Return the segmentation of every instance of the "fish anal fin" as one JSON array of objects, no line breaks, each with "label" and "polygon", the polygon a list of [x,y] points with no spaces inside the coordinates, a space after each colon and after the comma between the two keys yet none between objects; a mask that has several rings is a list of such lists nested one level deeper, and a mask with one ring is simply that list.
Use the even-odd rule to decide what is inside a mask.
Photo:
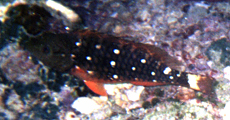
[{"label": "fish anal fin", "polygon": [[102,83],[91,81],[87,81],[85,80],[84,82],[90,90],[91,90],[95,93],[102,96],[107,96],[107,93],[104,87],[104,84]]},{"label": "fish anal fin", "polygon": [[76,67],[72,69],[71,70],[71,74],[83,80],[87,87],[95,93],[102,96],[107,96],[107,95],[106,91],[104,87],[104,83],[100,82],[97,82],[101,80],[97,80],[99,79],[93,77],[87,73],[84,69],[81,69],[80,67]]}]

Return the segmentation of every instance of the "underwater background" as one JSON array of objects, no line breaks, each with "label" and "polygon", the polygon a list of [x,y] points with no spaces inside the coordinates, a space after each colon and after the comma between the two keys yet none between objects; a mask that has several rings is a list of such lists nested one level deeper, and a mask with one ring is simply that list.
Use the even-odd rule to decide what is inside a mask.
[{"label": "underwater background", "polygon": [[[230,108],[230,2],[227,0],[119,0],[0,0],[0,119],[9,120],[37,120],[52,119],[69,120],[100,119],[113,120],[122,119],[132,120],[136,119],[155,120],[188,120],[192,119],[203,120],[226,120],[230,119],[228,112]],[[211,96],[179,85],[153,86],[149,87],[137,86],[129,83],[109,84],[104,86],[109,96],[100,96],[96,94],[87,87],[81,79],[70,73],[67,69],[73,66],[67,58],[69,56],[61,56],[63,52],[68,51],[69,47],[63,47],[68,37],[52,36],[46,40],[32,39],[30,38],[36,38],[50,32],[57,34],[67,34],[80,30],[85,30],[94,31],[127,40],[156,46],[164,50],[171,56],[177,59],[183,63],[185,67],[185,72],[201,75],[206,75],[214,78],[213,91]]]}]

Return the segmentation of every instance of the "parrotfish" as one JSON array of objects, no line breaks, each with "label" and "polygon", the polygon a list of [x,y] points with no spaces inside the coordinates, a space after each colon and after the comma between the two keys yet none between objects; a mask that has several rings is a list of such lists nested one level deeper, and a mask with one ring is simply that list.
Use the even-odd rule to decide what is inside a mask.
[{"label": "parrotfish", "polygon": [[88,87],[94,92],[100,95],[107,95],[106,91],[102,85],[106,83],[121,83],[126,82],[138,85],[148,86],[169,85],[169,84],[176,85],[186,86],[198,91],[209,94],[212,90],[213,78],[207,75],[197,75],[184,72],[185,67],[182,62],[171,56],[164,50],[153,45],[139,43],[113,36],[88,30],[80,30],[68,33],[58,33],[58,34],[47,32],[37,37],[30,37],[29,40],[23,43],[25,48],[46,65],[60,71],[69,71],[73,75],[83,80]]}]

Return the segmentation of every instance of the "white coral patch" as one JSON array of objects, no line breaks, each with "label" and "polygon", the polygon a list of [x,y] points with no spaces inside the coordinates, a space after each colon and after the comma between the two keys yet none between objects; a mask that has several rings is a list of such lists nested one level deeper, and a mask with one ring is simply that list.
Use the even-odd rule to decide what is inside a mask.
[{"label": "white coral patch", "polygon": [[230,113],[229,115],[230,107],[230,101],[228,102],[227,102],[224,109],[222,110],[223,120],[230,120]]},{"label": "white coral patch", "polygon": [[5,6],[4,6],[0,4],[0,21],[4,23],[7,18],[8,18],[6,14],[8,10],[12,5],[9,3]]},{"label": "white coral patch", "polygon": [[129,101],[136,101],[140,100],[140,95],[144,89],[144,87],[142,86],[136,86],[129,83],[125,83],[121,84],[105,84],[104,87],[105,88],[107,93],[110,95],[118,95],[122,94],[120,90],[126,90],[124,91],[125,93],[125,94],[127,97]]},{"label": "white coral patch", "polygon": [[64,15],[69,21],[74,22],[80,21],[80,19],[79,15],[69,8],[65,6],[64,7],[61,3],[51,0],[47,0],[46,3],[47,6],[57,11],[58,11]]},{"label": "white coral patch", "polygon": [[90,98],[86,97],[80,97],[72,103],[71,107],[84,114],[90,114],[94,112],[99,110],[100,108],[101,110],[102,105],[100,105],[94,100]]},{"label": "white coral patch", "polygon": [[134,86],[133,88],[125,91],[125,92],[127,96],[130,101],[136,101],[140,100],[140,95],[144,89],[144,87],[142,86]]},{"label": "white coral patch", "polygon": [[224,78],[228,79],[229,81],[230,79],[230,66],[226,66],[228,67],[225,67],[223,71],[224,71]]}]

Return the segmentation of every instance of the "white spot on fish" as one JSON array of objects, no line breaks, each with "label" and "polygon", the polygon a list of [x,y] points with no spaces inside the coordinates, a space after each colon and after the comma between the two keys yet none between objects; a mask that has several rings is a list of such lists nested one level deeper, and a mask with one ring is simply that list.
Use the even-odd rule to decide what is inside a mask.
[{"label": "white spot on fish", "polygon": [[76,65],[75,64],[75,69],[80,69],[80,67]]},{"label": "white spot on fish", "polygon": [[145,59],[141,59],[141,63],[144,63],[142,64],[146,63],[146,60]]},{"label": "white spot on fish", "polygon": [[151,73],[152,76],[155,76],[155,72],[153,70]]},{"label": "white spot on fish", "polygon": [[181,73],[177,74],[176,73],[177,77],[179,77],[181,76]]},{"label": "white spot on fish", "polygon": [[171,72],[171,68],[168,67],[167,66],[163,72],[165,72],[163,73],[167,75],[168,74]]},{"label": "white spot on fish", "polygon": [[114,74],[116,75],[113,75],[114,80],[115,79],[118,79],[118,75]]},{"label": "white spot on fish", "polygon": [[99,44],[97,45],[95,45],[96,50],[97,49],[101,49],[101,45]]},{"label": "white spot on fish", "polygon": [[81,46],[82,45],[81,42],[76,42],[75,45],[77,46]]},{"label": "white spot on fish", "polygon": [[120,50],[116,49],[115,49],[112,51],[116,54],[120,54]]},{"label": "white spot on fish", "polygon": [[93,59],[89,56],[87,56],[86,59],[90,61]]},{"label": "white spot on fish", "polygon": [[134,67],[130,68],[134,71],[136,70],[136,67]]},{"label": "white spot on fish", "polygon": [[93,73],[93,71],[87,71],[88,74],[92,75]]},{"label": "white spot on fish", "polygon": [[73,54],[71,54],[71,58],[75,58],[77,57]]},{"label": "white spot on fish", "polygon": [[115,61],[110,61],[110,65],[113,67],[115,67],[116,63]]}]

